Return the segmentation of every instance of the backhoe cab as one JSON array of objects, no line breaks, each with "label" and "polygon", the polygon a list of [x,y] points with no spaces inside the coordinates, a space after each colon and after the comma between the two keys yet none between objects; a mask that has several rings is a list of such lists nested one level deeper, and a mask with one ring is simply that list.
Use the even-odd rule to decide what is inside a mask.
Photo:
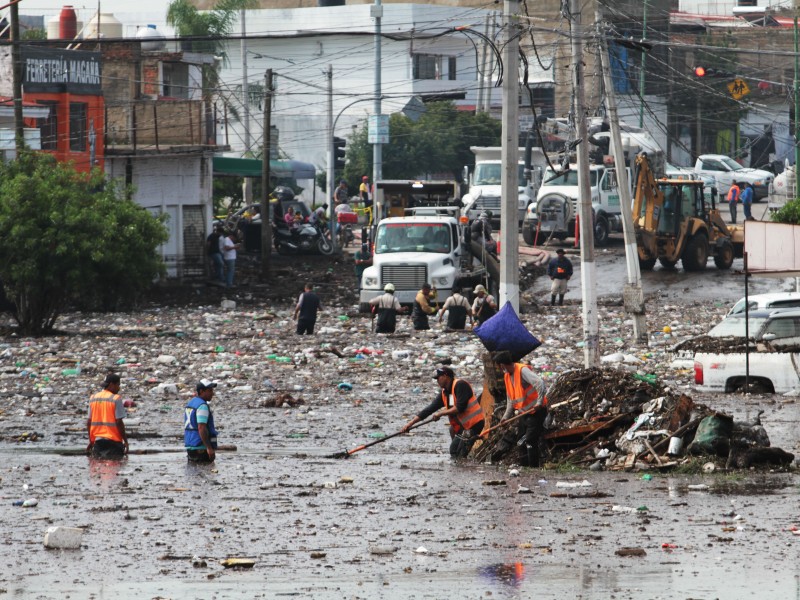
[{"label": "backhoe cab", "polygon": [[735,256],[741,256],[743,248],[743,230],[737,227],[727,227],[715,205],[715,193],[711,194],[710,205],[703,200],[703,181],[657,178],[645,153],[641,153],[636,159],[635,193],[633,211],[634,223],[640,267],[646,270],[652,269],[657,259],[665,268],[672,268],[681,259],[685,271],[697,271],[705,269],[708,257],[712,256],[718,269],[730,269]]}]

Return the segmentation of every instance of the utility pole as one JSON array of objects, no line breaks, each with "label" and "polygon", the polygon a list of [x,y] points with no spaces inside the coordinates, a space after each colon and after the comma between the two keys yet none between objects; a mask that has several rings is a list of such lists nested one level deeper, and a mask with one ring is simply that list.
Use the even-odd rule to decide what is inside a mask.
[{"label": "utility pole", "polygon": [[501,249],[500,264],[499,305],[504,306],[507,302],[511,303],[515,311],[519,314],[519,287],[518,206],[519,118],[518,114],[519,106],[519,0],[504,0],[504,19],[505,37],[502,117],[501,182],[501,210],[500,233]]},{"label": "utility pole", "polygon": [[797,4],[795,8],[794,27],[794,81],[793,85],[794,89],[794,131],[793,131],[795,143],[795,198],[800,197],[797,191],[800,187],[799,183],[800,179],[798,176],[800,167],[800,97],[797,95],[800,90],[800,33],[798,29],[798,18],[797,13],[798,7]]},{"label": "utility pole", "polygon": [[[484,100],[484,107],[483,112],[489,113],[491,110],[491,106],[493,86],[488,84],[485,89]],[[496,34],[496,12],[492,11],[490,15],[491,19],[491,29],[490,38],[493,42]],[[496,66],[495,61],[495,55],[492,51],[488,53],[489,63],[489,72],[493,72]]]},{"label": "utility pole", "polygon": [[[624,305],[627,313],[633,317],[634,335],[637,342],[646,343],[648,339],[646,327],[644,295],[642,289],[637,247],[631,211],[632,201],[622,145],[616,99],[612,81],[608,51],[603,24],[603,12],[598,3],[596,10],[596,22],[599,28],[599,47],[611,135],[611,147],[614,158],[620,202],[627,266],[627,283],[623,291]],[[634,166],[632,157],[630,166]]]},{"label": "utility pole", "polygon": [[594,257],[593,219],[591,201],[591,190],[589,178],[588,133],[584,105],[583,42],[583,29],[581,23],[581,0],[570,0],[571,28],[571,42],[573,73],[573,87],[575,120],[577,124],[577,161],[579,192],[579,223],[581,263],[582,309],[584,344],[584,368],[590,368],[599,365],[599,324],[597,312],[596,281],[596,267]]},{"label": "utility pole", "polygon": [[15,130],[15,142],[16,156],[19,157],[25,147],[24,136],[23,111],[22,100],[22,67],[20,47],[19,14],[18,2],[13,2],[10,6],[10,14],[11,42],[13,106]]},{"label": "utility pole", "polygon": [[[640,99],[639,122],[639,128],[644,128],[644,103],[645,87],[646,61],[647,53],[642,50],[641,57],[639,79],[639,95]],[[643,15],[642,36],[642,40],[647,39],[647,27],[648,5],[648,0],[643,0]],[[597,6],[597,12],[601,13],[600,3]],[[606,55],[605,60],[608,61],[608,56]]]},{"label": "utility pole", "polygon": [[[242,93],[243,115],[244,134],[245,156],[250,156],[251,145],[250,128],[249,94],[248,77],[247,51],[246,28],[246,10],[241,8],[240,13],[241,34],[240,47],[242,58]],[[245,206],[252,204],[252,178],[247,177],[243,179],[243,195]]]},{"label": "utility pole", "polygon": [[[485,77],[487,62],[487,56],[489,52],[488,41],[485,39],[482,41],[478,77],[478,93],[476,102],[475,113],[477,114],[482,112],[486,84]],[[488,39],[490,18],[488,13],[485,18],[484,35]]]},{"label": "utility pole", "polygon": [[261,247],[262,275],[265,279],[270,277],[270,266],[272,239],[272,216],[269,197],[270,189],[271,128],[272,89],[273,75],[272,69],[267,69],[265,77],[265,91],[263,121],[262,180],[260,205],[261,221]]},{"label": "utility pole", "polygon": [[327,198],[325,203],[328,204],[329,226],[331,237],[331,243],[334,249],[336,248],[336,231],[334,197],[335,181],[334,152],[334,134],[335,136],[333,117],[333,77],[332,66],[330,63],[326,72],[327,82],[327,126],[328,134],[327,167]]},{"label": "utility pole", "polygon": [[[383,12],[381,0],[376,0],[371,9],[371,15],[375,20],[375,43],[374,102],[374,114],[376,119],[380,119],[382,109],[381,96],[381,47],[382,43],[381,30],[381,23]],[[382,180],[382,146],[378,138],[373,146],[373,209],[378,211],[373,216],[373,222],[377,223],[383,215],[383,192],[378,189],[377,182]]]}]

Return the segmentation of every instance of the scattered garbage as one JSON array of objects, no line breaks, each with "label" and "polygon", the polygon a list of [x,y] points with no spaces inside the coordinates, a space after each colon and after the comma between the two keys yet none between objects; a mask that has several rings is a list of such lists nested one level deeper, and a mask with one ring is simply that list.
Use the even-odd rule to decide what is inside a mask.
[{"label": "scattered garbage", "polygon": [[48,528],[44,537],[44,547],[52,549],[79,549],[81,545],[84,529],[80,528],[57,526]]}]

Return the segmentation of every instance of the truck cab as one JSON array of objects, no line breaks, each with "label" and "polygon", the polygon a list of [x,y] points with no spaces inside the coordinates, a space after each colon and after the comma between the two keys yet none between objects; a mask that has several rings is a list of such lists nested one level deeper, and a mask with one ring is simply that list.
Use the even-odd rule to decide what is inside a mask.
[{"label": "truck cab", "polygon": [[472,252],[468,232],[459,217],[457,208],[444,208],[421,207],[410,210],[407,216],[385,218],[377,225],[374,236],[373,264],[365,270],[362,276],[359,300],[360,312],[368,312],[370,308],[369,301],[382,294],[385,284],[392,283],[395,287],[395,297],[404,305],[411,304],[424,283],[428,283],[437,290],[437,302],[442,302],[451,295],[454,286],[460,287],[480,283],[488,274],[487,268]]},{"label": "truck cab", "polygon": [[[545,240],[552,236],[561,240],[574,236],[575,218],[578,213],[578,176],[577,165],[571,164],[566,171],[558,167],[554,170],[548,167],[545,171],[542,182],[535,202],[528,207],[523,225],[523,237],[526,243],[533,245],[538,234],[538,242]],[[589,176],[594,222],[595,243],[599,246],[607,245],[610,232],[622,231],[621,204],[615,169],[604,165],[591,165]],[[628,174],[630,182],[630,168]]]}]

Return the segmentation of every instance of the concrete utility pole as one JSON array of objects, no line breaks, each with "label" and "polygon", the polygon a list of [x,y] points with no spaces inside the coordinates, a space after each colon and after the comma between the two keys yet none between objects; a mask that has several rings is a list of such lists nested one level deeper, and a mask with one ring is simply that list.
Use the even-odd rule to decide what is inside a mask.
[{"label": "concrete utility pole", "polygon": [[519,100],[519,17],[519,0],[504,0],[504,20],[505,34],[502,120],[502,140],[501,161],[502,165],[501,184],[502,195],[501,202],[500,240],[501,244],[500,263],[499,304],[502,308],[509,301],[519,314],[519,293],[518,204],[519,118],[518,114]]},{"label": "concrete utility pole", "polygon": [[[478,78],[479,85],[475,110],[475,114],[482,112],[484,99],[486,81],[485,77],[487,62],[487,56],[489,52],[488,43],[485,38],[482,42],[481,48]],[[485,18],[484,36],[488,38],[489,32],[490,16],[487,14]]]},{"label": "concrete utility pole", "polygon": [[[644,107],[646,64],[647,53],[642,50],[641,57],[641,66],[639,76],[639,93],[640,99],[639,122],[639,128],[644,128]],[[642,36],[642,40],[647,39],[647,27],[648,5],[648,0],[643,0],[643,13]],[[602,11],[600,3],[597,6],[597,19],[599,24]],[[607,54],[605,60],[608,61]]]},{"label": "concrete utility pole", "polygon": [[22,102],[22,68],[20,48],[19,13],[18,2],[13,2],[10,6],[10,33],[12,45],[11,47],[13,107],[15,131],[15,146],[17,158],[25,148],[24,138],[23,109]]},{"label": "concrete utility pole", "polygon": [[331,239],[331,243],[334,249],[336,248],[336,232],[334,199],[335,181],[334,152],[335,154],[334,143],[333,100],[333,76],[332,65],[329,64],[326,74],[327,80],[327,118],[328,140],[327,163],[327,197],[324,203],[328,203],[328,211]]},{"label": "concrete utility pole", "polygon": [[[242,93],[243,115],[245,156],[250,156],[251,147],[250,126],[249,96],[248,77],[247,51],[246,28],[246,10],[240,9],[240,15],[241,33],[240,48],[242,59]],[[252,178],[248,177],[243,179],[242,187],[244,203],[248,205],[252,203]]]},{"label": "concrete utility pole", "polygon": [[[623,291],[624,304],[627,313],[633,318],[634,336],[638,343],[645,343],[649,340],[646,327],[644,295],[642,289],[637,247],[631,211],[632,203],[628,174],[626,169],[619,124],[618,112],[611,74],[607,44],[602,26],[603,16],[602,10],[598,4],[596,11],[596,19],[599,29],[599,47],[611,135],[611,146],[614,159],[621,205],[620,210],[622,218],[627,268],[627,284]],[[633,167],[633,158],[630,163]]]},{"label": "concrete utility pole", "polygon": [[262,273],[263,278],[269,278],[272,240],[272,215],[270,211],[270,177],[271,131],[272,86],[273,74],[272,69],[267,69],[265,77],[265,90],[263,124],[262,180],[260,206],[261,220],[261,240],[262,246],[261,251]]},{"label": "concrete utility pole", "polygon": [[593,367],[599,365],[599,326],[595,283],[596,277],[596,269],[594,257],[593,221],[591,201],[591,190],[589,178],[588,133],[584,105],[583,46],[583,29],[581,23],[581,0],[570,0],[571,28],[571,41],[573,72],[574,109],[578,140],[577,151],[577,161],[579,192],[579,225],[581,256],[582,309],[584,341],[584,368]]},{"label": "concrete utility pole", "polygon": [[[490,113],[491,109],[492,95],[493,87],[490,83],[485,88],[483,113],[484,112]],[[496,12],[492,11],[490,15],[491,21],[491,26],[490,39],[494,42],[496,33]],[[489,51],[488,56],[489,63],[488,70],[492,74],[496,66],[495,59],[495,54]]]},{"label": "concrete utility pole", "polygon": [[[374,104],[374,114],[376,118],[380,116],[382,111],[381,94],[382,87],[381,82],[381,47],[382,43],[381,30],[381,22],[383,11],[381,0],[376,0],[371,9],[371,15],[375,20],[375,43]],[[382,146],[379,140],[373,145],[373,210],[377,211],[373,216],[373,222],[378,223],[383,213],[383,192],[378,189],[377,182],[382,179]]]}]

